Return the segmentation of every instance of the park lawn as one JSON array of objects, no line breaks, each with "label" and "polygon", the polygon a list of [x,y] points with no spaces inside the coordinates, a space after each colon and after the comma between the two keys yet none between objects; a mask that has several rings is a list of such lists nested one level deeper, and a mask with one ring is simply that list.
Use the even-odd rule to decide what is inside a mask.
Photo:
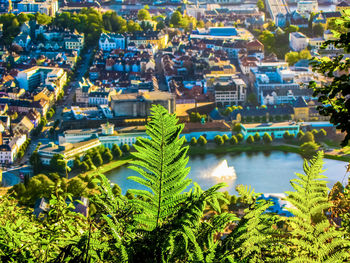
[{"label": "park lawn", "polygon": [[87,171],[89,172],[84,173],[84,175],[88,175],[90,176],[92,175],[103,174],[107,172],[122,166],[130,162],[131,160],[129,157],[128,159],[116,160],[114,160],[109,163],[103,165],[97,168],[97,170]]}]

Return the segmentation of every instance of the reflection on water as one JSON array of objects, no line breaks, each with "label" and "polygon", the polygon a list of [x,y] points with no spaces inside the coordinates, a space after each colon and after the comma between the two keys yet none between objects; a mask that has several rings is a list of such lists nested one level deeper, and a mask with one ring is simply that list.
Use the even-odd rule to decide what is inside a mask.
[{"label": "reflection on water", "polygon": [[[273,151],[268,154],[265,152],[261,152],[250,155],[246,153],[236,154],[228,154],[220,155],[208,154],[204,156],[191,156],[188,165],[191,169],[188,177],[199,184],[204,191],[220,181],[220,177],[210,175],[218,167],[226,167],[222,170],[226,170],[233,166],[237,176],[229,178],[221,178],[229,186],[222,190],[227,191],[231,194],[236,194],[235,190],[235,186],[239,184],[250,185],[254,188],[256,192],[267,193],[280,193],[291,190],[290,180],[296,177],[294,172],[303,173],[303,160],[298,154],[292,153],[286,153],[278,151]],[[134,171],[124,167],[110,172],[106,174],[111,181],[118,184],[121,187],[124,194],[129,189],[135,188],[140,189],[146,189],[133,181],[126,179],[132,175],[139,175]],[[344,162],[333,160],[325,159],[324,169],[327,170],[323,173],[328,177],[328,187],[332,187],[337,181],[342,181],[346,170]],[[226,165],[223,164],[226,159]]]}]

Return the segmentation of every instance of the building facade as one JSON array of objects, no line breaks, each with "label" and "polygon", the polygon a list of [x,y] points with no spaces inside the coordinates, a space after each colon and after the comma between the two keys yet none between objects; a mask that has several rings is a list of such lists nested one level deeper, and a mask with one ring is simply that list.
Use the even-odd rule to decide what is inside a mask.
[{"label": "building facade", "polygon": [[245,139],[249,136],[254,136],[257,132],[262,137],[265,133],[269,134],[272,138],[283,138],[283,134],[287,131],[291,134],[295,136],[296,136],[300,129],[300,125],[294,122],[283,122],[279,123],[263,123],[245,124],[241,124],[242,130],[241,128],[241,132]]}]

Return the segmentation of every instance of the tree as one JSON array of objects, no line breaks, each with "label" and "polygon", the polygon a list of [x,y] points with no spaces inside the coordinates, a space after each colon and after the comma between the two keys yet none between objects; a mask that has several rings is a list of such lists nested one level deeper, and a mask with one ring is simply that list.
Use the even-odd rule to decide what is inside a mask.
[{"label": "tree", "polygon": [[285,61],[291,66],[293,65],[300,60],[300,57],[298,52],[294,52],[292,51],[288,53],[285,56]]},{"label": "tree", "polygon": [[192,137],[190,141],[190,145],[193,146],[195,146],[197,143],[197,141],[195,137]]},{"label": "tree", "polygon": [[124,154],[126,154],[130,152],[130,146],[128,144],[124,144],[121,149]]},{"label": "tree", "polygon": [[69,169],[63,155],[59,154],[54,154],[50,161],[50,169],[54,172],[56,172],[60,174],[66,174]]},{"label": "tree", "polygon": [[255,93],[250,93],[247,97],[247,101],[250,105],[257,106],[258,104],[258,102],[257,97]]},{"label": "tree", "polygon": [[310,51],[306,49],[302,50],[299,52],[299,59],[307,60],[311,59],[312,56],[311,55]]},{"label": "tree", "polygon": [[38,13],[40,12],[36,13],[36,19],[37,23],[42,25],[46,25],[50,23],[51,23],[52,19],[51,17],[43,13]]},{"label": "tree", "polygon": [[73,196],[78,197],[82,196],[87,186],[87,182],[86,184],[82,179],[78,177],[73,177],[75,178],[71,179],[68,185],[67,191],[73,195]]},{"label": "tree", "polygon": [[33,172],[35,176],[37,174],[41,171],[42,167],[42,163],[41,159],[37,150],[35,150],[30,157],[29,161],[33,168]]},{"label": "tree", "polygon": [[140,9],[138,12],[138,16],[137,14],[138,20],[142,21],[147,20],[151,20],[151,17],[149,11],[145,9]]},{"label": "tree", "polygon": [[231,145],[235,145],[238,144],[238,140],[236,136],[232,136],[230,139],[230,143]]},{"label": "tree", "polygon": [[257,6],[260,12],[261,11],[265,11],[265,5],[263,0],[258,0],[257,2]]},{"label": "tree", "polygon": [[206,145],[207,143],[207,141],[205,137],[204,136],[200,136],[198,139],[198,143],[202,146]]},{"label": "tree", "polygon": [[275,48],[275,44],[276,40],[274,34],[271,32],[267,30],[264,30],[260,36],[258,38],[261,43],[264,44],[265,48],[268,52],[273,52]]},{"label": "tree", "polygon": [[215,143],[220,146],[221,145],[225,144],[224,143],[224,140],[223,139],[220,135],[216,135],[214,138]]},{"label": "tree", "polygon": [[264,143],[266,144],[270,144],[272,142],[272,138],[268,133],[264,133],[263,138]]},{"label": "tree", "polygon": [[117,144],[113,144],[112,148],[112,152],[114,159],[118,159],[123,156],[121,155],[123,154],[121,150]]},{"label": "tree", "polygon": [[159,32],[159,30],[163,30],[166,26],[164,22],[164,20],[163,22],[162,20],[158,22],[156,26],[156,28]]},{"label": "tree", "polygon": [[286,131],[283,135],[284,140],[288,141],[288,142],[294,139],[294,135],[289,133],[289,131]]},{"label": "tree", "polygon": [[327,132],[323,129],[321,129],[321,131],[320,129],[316,135],[316,139],[319,141],[321,141],[325,139],[327,135]]},{"label": "tree", "polygon": [[309,158],[313,157],[316,153],[320,146],[313,141],[303,143],[300,147],[300,151],[302,155],[303,156]]},{"label": "tree", "polygon": [[240,123],[235,123],[233,126],[232,131],[234,131],[236,133],[240,133],[242,128],[242,127]]},{"label": "tree", "polygon": [[246,140],[247,143],[249,144],[253,144],[254,142],[254,137],[251,135],[249,135]]},{"label": "tree", "polygon": [[79,156],[76,156],[73,163],[73,168],[74,170],[81,169],[81,162]]},{"label": "tree", "polygon": [[254,140],[255,142],[259,142],[261,138],[260,139],[260,135],[257,131],[254,135]]},{"label": "tree", "polygon": [[242,142],[244,138],[244,136],[240,133],[236,135],[238,142]]},{"label": "tree", "polygon": [[324,32],[324,30],[325,30],[323,25],[321,23],[317,23],[313,25],[312,28],[312,33],[314,37],[319,37],[323,36]]},{"label": "tree", "polygon": [[297,138],[299,141],[301,137],[304,136],[304,133],[301,129],[297,134]]},{"label": "tree", "polygon": [[85,161],[83,161],[82,163],[81,161],[80,169],[84,172],[88,171],[90,168],[89,164]]},{"label": "tree", "polygon": [[229,138],[225,133],[222,137],[222,138],[225,144],[229,139]]},{"label": "tree", "polygon": [[127,31],[129,32],[142,31],[142,30],[141,26],[137,23],[131,20],[130,19],[127,23]]},{"label": "tree", "polygon": [[315,140],[314,136],[312,132],[309,131],[307,132],[302,136],[301,136],[299,140],[301,143],[310,142],[314,142]]},{"label": "tree", "polygon": [[[313,70],[331,79],[332,79],[331,83],[319,86],[315,81],[311,81],[309,85],[314,91],[313,96],[318,97],[318,101],[323,104],[318,107],[319,113],[324,116],[330,116],[330,122],[334,124],[336,128],[347,134],[341,144],[342,146],[346,146],[350,138],[350,126],[348,121],[350,118],[350,94],[349,81],[348,83],[350,65],[347,61],[343,59],[345,53],[350,53],[348,31],[350,24],[348,20],[349,16],[349,11],[346,11],[346,16],[340,19],[337,19],[337,28],[338,34],[336,34],[337,40],[332,40],[326,41],[325,46],[332,44],[337,48],[344,49],[344,53],[330,58],[326,56],[319,58],[314,58],[314,61],[311,63]],[[341,29],[343,26],[347,29],[344,33]]]},{"label": "tree", "polygon": [[92,162],[93,160],[94,165],[97,167],[101,166],[103,164],[103,160],[100,154],[101,153],[96,153],[93,157]]},{"label": "tree", "polygon": [[107,148],[104,152],[102,156],[103,157],[103,161],[104,163],[108,163],[113,160],[113,156],[110,150]]},{"label": "tree", "polygon": [[182,23],[183,17],[181,13],[179,11],[175,11],[172,15],[170,19],[170,24],[174,25],[172,26],[175,27],[180,27],[181,23]]}]

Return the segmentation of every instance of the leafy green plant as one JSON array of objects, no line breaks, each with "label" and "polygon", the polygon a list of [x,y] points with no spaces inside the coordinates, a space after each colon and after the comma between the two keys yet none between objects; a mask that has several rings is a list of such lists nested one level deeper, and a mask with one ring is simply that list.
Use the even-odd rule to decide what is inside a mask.
[{"label": "leafy green plant", "polygon": [[288,242],[290,250],[289,256],[291,257],[290,262],[345,262],[350,260],[348,251],[350,247],[349,241],[344,239],[342,231],[337,231],[329,222],[324,212],[331,206],[328,200],[328,190],[323,172],[323,152],[320,151],[310,162],[304,161],[304,174],[297,173],[297,179],[291,180],[291,184],[295,191],[290,191],[286,192],[288,196],[286,199],[294,206],[288,210],[295,216],[288,219],[288,223],[292,229],[286,241]]}]

